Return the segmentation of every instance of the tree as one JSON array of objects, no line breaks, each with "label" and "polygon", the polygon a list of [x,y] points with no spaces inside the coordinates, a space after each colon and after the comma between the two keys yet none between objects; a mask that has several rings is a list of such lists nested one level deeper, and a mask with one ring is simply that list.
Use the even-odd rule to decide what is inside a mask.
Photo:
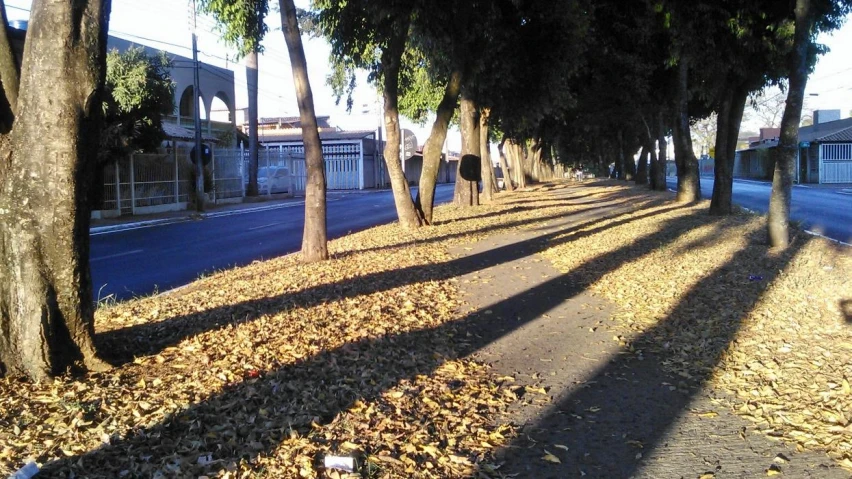
[{"label": "tree", "polygon": [[480,124],[479,111],[474,100],[466,92],[462,94],[459,114],[460,118],[460,127],[462,139],[461,157],[457,167],[457,174],[455,183],[454,202],[455,206],[479,206],[479,198],[478,182],[482,179],[482,161],[480,143]]},{"label": "tree", "polygon": [[387,135],[384,151],[384,159],[390,179],[398,217],[401,225],[407,228],[418,228],[421,222],[416,210],[400,159],[401,140],[399,95],[401,74],[410,28],[413,5],[409,2],[394,3],[390,2],[320,0],[313,3],[317,10],[307,15],[311,32],[325,37],[332,45],[333,74],[329,79],[339,101],[344,94],[348,95],[347,104],[350,109],[352,104],[351,94],[355,84],[354,68],[362,68],[371,72],[370,79],[383,92],[384,120]]},{"label": "tree", "polygon": [[307,171],[307,180],[305,200],[305,223],[301,253],[302,260],[309,263],[327,259],[326,187],[324,163],[306,62],[295,7],[293,0],[280,0],[281,21],[283,32],[289,55],[300,116]]},{"label": "tree", "polygon": [[781,132],[779,143],[774,152],[775,166],[768,215],[768,234],[771,246],[777,248],[786,248],[789,244],[789,220],[794,164],[798,149],[798,136],[806,84],[815,56],[822,51],[814,45],[814,40],[819,31],[829,31],[837,28],[849,12],[852,4],[849,0],[796,0],[793,12],[794,24],[792,48],[788,60],[788,83],[787,98],[781,123]]},{"label": "tree", "polygon": [[101,136],[101,144],[98,154],[100,165],[117,158],[123,157],[134,151],[152,151],[161,146],[166,137],[162,127],[162,116],[171,114],[174,109],[174,85],[169,74],[172,63],[163,51],[155,56],[148,56],[142,47],[128,49],[123,54],[114,49],[107,53],[105,89],[103,106],[104,116],[104,126]]},{"label": "tree", "polygon": [[214,15],[225,43],[237,48],[238,57],[246,57],[246,77],[248,96],[249,146],[249,176],[246,191],[247,196],[257,196],[258,192],[257,178],[258,174],[258,56],[263,50],[261,43],[268,29],[265,23],[265,18],[268,12],[268,0],[246,0],[235,2],[231,0],[199,0],[198,6],[199,10]]},{"label": "tree", "polygon": [[[62,372],[79,361],[90,370],[103,370],[108,366],[97,357],[93,341],[93,309],[89,263],[89,230],[90,212],[86,195],[96,161],[103,116],[102,103],[106,66],[106,43],[110,5],[110,0],[93,0],[84,3],[35,0],[32,4],[29,27],[21,70],[7,62],[13,56],[8,40],[0,37],[0,71],[7,114],[14,118],[11,131],[0,138],[0,153],[4,159],[0,164],[0,263],[0,362],[5,373],[24,374],[38,381]],[[5,11],[5,3],[0,0],[0,10]]]}]

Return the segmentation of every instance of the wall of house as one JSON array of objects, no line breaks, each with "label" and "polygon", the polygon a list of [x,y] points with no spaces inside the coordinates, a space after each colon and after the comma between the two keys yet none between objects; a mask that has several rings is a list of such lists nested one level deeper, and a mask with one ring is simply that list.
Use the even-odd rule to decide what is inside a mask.
[{"label": "wall of house", "polygon": [[734,178],[743,178],[767,180],[771,180],[774,168],[774,164],[770,153],[771,149],[766,149],[738,151],[735,156],[734,169]]}]

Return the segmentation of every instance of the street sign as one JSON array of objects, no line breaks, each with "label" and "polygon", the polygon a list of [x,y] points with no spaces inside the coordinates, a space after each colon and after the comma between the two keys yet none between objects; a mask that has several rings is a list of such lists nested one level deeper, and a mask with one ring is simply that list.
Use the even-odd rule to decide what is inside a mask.
[{"label": "street sign", "polygon": [[810,147],[810,142],[804,141],[802,142],[800,142],[799,146],[802,148],[806,148]]}]

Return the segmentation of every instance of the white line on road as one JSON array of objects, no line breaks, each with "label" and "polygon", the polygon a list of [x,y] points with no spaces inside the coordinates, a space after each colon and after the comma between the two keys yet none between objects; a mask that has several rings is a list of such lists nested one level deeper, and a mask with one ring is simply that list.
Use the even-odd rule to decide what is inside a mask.
[{"label": "white line on road", "polygon": [[264,225],[249,228],[245,231],[252,231],[260,229],[266,228],[277,225],[282,224],[281,222],[274,222],[276,223],[272,223]]},{"label": "white line on road", "polygon": [[116,258],[119,257],[126,256],[143,252],[143,250],[141,249],[134,250],[115,254],[96,258],[92,258],[89,260],[93,262],[98,261]]},{"label": "white line on road", "polygon": [[829,237],[817,232],[809,230],[803,230],[808,234],[818,237],[834,242],[838,243],[845,246],[852,246],[852,244],[848,243]]}]

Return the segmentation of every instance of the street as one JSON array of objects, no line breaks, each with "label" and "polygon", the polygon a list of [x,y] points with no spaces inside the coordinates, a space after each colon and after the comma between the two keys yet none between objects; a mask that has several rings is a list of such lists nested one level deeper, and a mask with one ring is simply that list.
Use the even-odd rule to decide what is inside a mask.
[{"label": "street", "polygon": [[[794,186],[792,192],[791,219],[802,223],[804,229],[846,243],[852,243],[852,195],[841,192],[839,188],[819,188],[804,186]],[[748,180],[735,180],[733,188],[733,202],[741,206],[760,213],[767,213],[772,184]],[[701,177],[701,195],[709,199],[712,195],[714,181],[712,177]],[[675,177],[667,177],[667,186],[675,191],[677,183]]]},{"label": "street", "polygon": [[[248,264],[256,260],[267,259],[298,251],[301,246],[305,205],[300,203],[254,212],[242,212],[195,221],[186,221],[102,234],[92,234],[90,259],[94,300],[110,297],[120,300],[165,291],[191,282],[203,275],[218,270]],[[332,239],[357,231],[396,220],[396,212],[391,191],[371,193],[352,193],[327,202],[328,238]],[[451,201],[454,185],[437,185],[435,204]]]}]

